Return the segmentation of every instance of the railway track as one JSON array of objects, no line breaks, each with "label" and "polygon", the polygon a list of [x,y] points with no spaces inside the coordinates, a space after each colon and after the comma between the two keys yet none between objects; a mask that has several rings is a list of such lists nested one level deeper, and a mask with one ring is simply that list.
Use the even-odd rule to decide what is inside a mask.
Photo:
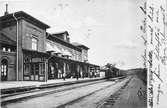
[{"label": "railway track", "polygon": [[[27,99],[39,97],[51,94],[65,91],[78,88],[86,86],[95,84],[100,83],[102,83],[107,80],[103,79],[100,79],[102,80],[91,81],[91,82],[75,83],[71,84],[62,86],[52,87],[48,87],[50,88],[46,87],[42,88],[41,87],[34,89],[33,89],[29,91],[18,92],[10,94],[2,94],[1,97],[1,104],[2,106],[7,104],[16,102],[25,100]],[[118,77],[120,78],[109,79],[113,81],[114,80],[122,79],[122,77]]]},{"label": "railway track", "polygon": [[106,80],[100,80],[98,81],[88,82],[80,84],[81,83],[77,84],[79,83],[76,84],[63,86],[61,87],[57,87],[49,88],[41,89],[37,88],[30,91],[21,92],[10,94],[1,95],[1,105],[5,105],[6,104],[15,102],[20,101],[27,99],[32,98],[43,96],[54,93],[61,92],[68,90],[77,88],[86,86],[90,85],[104,82]]},{"label": "railway track", "polygon": [[[63,105],[56,107],[59,108],[66,108],[66,106],[77,103],[78,102],[87,97],[91,97],[90,96],[95,94],[96,93],[100,91],[103,91],[105,89],[110,88],[110,87],[115,85],[119,82],[123,81],[125,77],[121,77],[117,78],[111,78],[106,81],[114,81],[116,82],[103,88],[97,90],[86,95],[82,96],[81,97],[74,100],[67,102],[69,103],[61,104]],[[130,79],[129,78],[127,82],[129,82]],[[124,84],[124,86],[125,86],[125,85]]]}]

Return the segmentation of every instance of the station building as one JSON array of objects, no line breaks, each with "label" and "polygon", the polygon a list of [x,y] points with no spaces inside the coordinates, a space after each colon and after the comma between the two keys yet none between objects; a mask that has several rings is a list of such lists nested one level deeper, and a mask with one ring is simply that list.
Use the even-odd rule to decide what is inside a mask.
[{"label": "station building", "polygon": [[87,46],[77,43],[71,43],[68,31],[64,31],[59,33],[55,33],[51,34],[46,32],[47,29],[50,28],[48,25],[42,22],[30,15],[22,11],[21,11],[10,14],[6,13],[5,15],[0,17],[0,59],[1,81],[46,81],[51,79],[70,78],[76,78],[93,77],[98,76],[99,66],[92,64],[88,63],[88,52],[89,48]]}]

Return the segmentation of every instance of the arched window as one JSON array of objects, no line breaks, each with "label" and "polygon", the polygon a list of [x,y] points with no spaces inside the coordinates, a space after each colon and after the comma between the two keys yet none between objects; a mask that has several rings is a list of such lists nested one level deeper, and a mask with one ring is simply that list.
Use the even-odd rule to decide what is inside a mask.
[{"label": "arched window", "polygon": [[5,59],[4,58],[1,62],[1,81],[6,81],[7,80],[8,68],[8,61]]}]

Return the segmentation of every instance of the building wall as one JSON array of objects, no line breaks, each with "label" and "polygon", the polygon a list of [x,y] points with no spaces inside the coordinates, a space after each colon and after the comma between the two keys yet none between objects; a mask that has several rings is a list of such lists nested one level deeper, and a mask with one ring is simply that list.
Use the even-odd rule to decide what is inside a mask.
[{"label": "building wall", "polygon": [[[12,80],[16,80],[16,53],[14,52],[7,52],[0,50],[0,56],[1,54],[0,59],[1,62],[4,58],[5,59],[8,61],[8,74],[7,72],[8,76],[7,74],[7,80],[12,81]],[[0,65],[1,67],[1,63],[0,61]]]},{"label": "building wall", "polygon": [[[19,25],[18,30],[18,34],[19,32],[18,37],[18,46],[19,52],[18,50],[19,54],[18,52],[19,59],[18,57],[19,64],[18,65],[19,78],[17,79],[22,80],[23,78],[23,64],[22,59],[23,61],[22,47],[22,31],[21,33],[22,29],[22,20],[19,20],[18,27]],[[4,28],[1,28],[1,32],[5,33],[6,35],[7,36],[12,39],[16,41],[16,28],[17,28],[16,24],[17,23],[13,24]]]},{"label": "building wall", "polygon": [[[24,20],[19,20],[19,46],[22,50],[23,47],[23,49],[32,50],[31,41],[32,35],[33,35],[37,36],[38,42],[38,51],[43,52],[45,52],[45,37],[46,31],[41,29],[38,27]],[[16,24],[14,25],[12,25],[8,27],[2,28],[1,31],[11,38],[11,39],[16,41]]]},{"label": "building wall", "polygon": [[0,31],[6,34],[6,36],[7,36],[13,40],[17,41],[16,40],[16,24],[14,25],[12,25],[8,27],[3,28],[2,27]]},{"label": "building wall", "polygon": [[82,48],[82,52],[81,56],[82,60],[81,61],[83,62],[88,61],[88,50],[86,50]]},{"label": "building wall", "polygon": [[[45,52],[45,37],[46,31],[39,28],[28,22],[24,20],[19,20],[18,25],[18,53],[19,51],[18,56],[19,56],[18,61],[19,61],[18,64],[18,71],[19,73],[18,78],[19,76],[18,80],[23,80],[23,53],[22,49],[32,50],[31,37],[33,35],[37,36],[38,42],[38,48],[37,50],[41,52]],[[1,28],[1,32],[2,32],[7,35],[11,39],[16,41],[16,23],[12,25],[4,28]],[[16,60],[16,56],[12,56],[15,57]],[[10,78],[8,79],[12,79],[14,78]]]},{"label": "building wall", "polygon": [[38,45],[37,51],[41,52],[45,52],[45,30],[41,29],[38,27],[24,20],[22,22],[23,29],[22,27],[22,44],[23,42],[22,48],[25,49],[32,50],[32,36],[34,36],[38,39],[38,43],[37,47]]}]

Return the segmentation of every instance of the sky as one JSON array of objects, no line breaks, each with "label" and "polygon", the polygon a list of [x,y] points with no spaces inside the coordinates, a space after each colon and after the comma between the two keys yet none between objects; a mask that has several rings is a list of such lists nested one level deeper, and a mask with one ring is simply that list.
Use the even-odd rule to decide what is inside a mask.
[{"label": "sky", "polygon": [[123,69],[136,68],[143,67],[143,60],[141,56],[143,54],[144,46],[143,41],[141,37],[140,25],[143,18],[142,13],[139,7],[141,4],[142,0],[0,0],[0,16],[4,15],[5,8],[5,4],[8,3],[8,10],[10,14],[17,11],[24,11],[29,14],[47,24],[51,26],[51,28],[47,30],[50,33],[54,33],[63,31],[67,30],[69,33],[71,42],[78,42],[87,46],[90,48],[88,55],[89,62],[95,64],[103,66],[107,63],[114,63],[119,68]]}]

